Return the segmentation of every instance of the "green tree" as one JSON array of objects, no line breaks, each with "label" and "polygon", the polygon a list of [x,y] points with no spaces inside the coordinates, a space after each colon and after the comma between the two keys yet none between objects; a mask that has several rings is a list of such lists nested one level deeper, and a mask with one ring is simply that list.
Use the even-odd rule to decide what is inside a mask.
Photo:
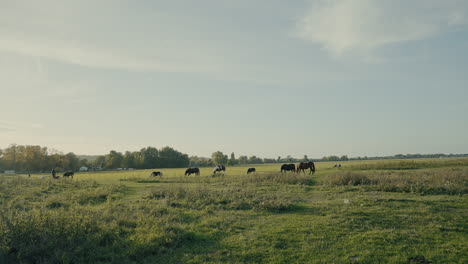
[{"label": "green tree", "polygon": [[159,152],[156,148],[152,147],[149,146],[149,147],[141,149],[140,152],[141,166],[140,168],[148,169],[152,168],[156,168],[160,167],[159,156]]},{"label": "green tree", "polygon": [[251,164],[259,164],[263,163],[263,160],[262,159],[255,156],[255,155],[250,157],[249,156],[248,163]]},{"label": "green tree", "polygon": [[239,164],[247,164],[248,162],[248,157],[246,156],[239,156],[238,160]]},{"label": "green tree", "polygon": [[212,154],[212,159],[215,165],[223,165],[227,164],[228,158],[228,156],[223,154],[221,151],[217,151],[213,153]]},{"label": "green tree", "polygon": [[85,158],[86,159],[81,159],[80,162],[80,167],[84,166],[86,167],[90,167],[90,162],[89,160]]},{"label": "green tree", "polygon": [[115,169],[121,167],[123,159],[123,157],[122,153],[112,150],[111,150],[109,154],[105,155],[105,159],[104,166],[109,169]]},{"label": "green tree", "polygon": [[3,156],[3,151],[4,150],[0,149],[0,171],[1,171],[5,170]]},{"label": "green tree", "polygon": [[66,161],[67,166],[64,167],[64,169],[76,171],[79,169],[80,165],[80,161],[79,159],[74,153],[70,152],[71,153],[67,153],[64,157],[65,162]]},{"label": "green tree", "polygon": [[340,158],[341,161],[348,161],[349,159],[347,155],[342,155]]},{"label": "green tree", "polygon": [[213,163],[211,159],[199,157],[197,156],[191,156],[190,159],[189,166],[192,167],[204,167],[213,166]]},{"label": "green tree", "polygon": [[228,165],[232,165],[231,166],[239,164],[238,163],[238,161],[236,160],[234,152],[232,152],[229,160],[228,161]]},{"label": "green tree", "polygon": [[189,164],[189,159],[188,155],[182,153],[170,147],[166,146],[159,151],[159,155],[161,167],[170,168],[174,168],[187,167]]},{"label": "green tree", "polygon": [[126,151],[123,157],[122,164],[123,167],[126,168],[136,168],[137,166],[137,161],[138,157],[137,153],[128,151]]},{"label": "green tree", "polygon": [[3,155],[4,165],[6,169],[10,169],[15,170],[17,169],[17,145],[15,144],[13,144],[11,145],[3,151]]},{"label": "green tree", "polygon": [[93,163],[96,168],[103,168],[105,163],[105,156],[101,155],[97,157],[96,158]]},{"label": "green tree", "polygon": [[322,160],[325,161],[338,161],[341,159],[337,156],[334,155],[330,156],[326,156],[322,157]]}]

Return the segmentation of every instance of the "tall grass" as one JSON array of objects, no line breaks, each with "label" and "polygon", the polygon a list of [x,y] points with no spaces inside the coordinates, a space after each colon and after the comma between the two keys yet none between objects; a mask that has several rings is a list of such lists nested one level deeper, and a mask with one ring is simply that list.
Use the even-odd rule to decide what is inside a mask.
[{"label": "tall grass", "polygon": [[324,183],[332,186],[355,185],[360,185],[369,186],[371,190],[394,192],[406,192],[424,194],[439,194],[462,195],[468,193],[468,168],[450,168],[452,169],[424,171],[394,171],[366,173],[360,172],[339,172],[330,176]]},{"label": "tall grass", "polygon": [[125,185],[109,185],[101,186],[92,181],[51,180],[45,179],[30,179],[19,177],[0,178],[0,263],[96,263],[101,262],[122,263],[135,261],[141,256],[149,256],[162,254],[168,250],[177,247],[186,241],[195,239],[193,233],[179,223],[178,215],[167,210],[162,214],[154,214],[162,208],[156,205],[149,205],[151,210],[141,210],[137,207],[122,207],[117,204],[104,202],[117,199],[128,190]]},{"label": "tall grass", "polygon": [[123,263],[135,260],[142,256],[146,257],[160,254],[183,243],[194,239],[194,235],[177,222],[168,222],[168,218],[158,219],[135,209],[131,212],[137,220],[129,220],[128,215],[110,210],[97,211],[79,208],[50,210],[42,209],[35,209],[27,211],[9,210],[2,208],[0,212],[0,262],[9,263],[91,263],[103,262]]},{"label": "tall grass", "polygon": [[371,163],[366,163],[351,165],[350,168],[356,170],[408,170],[413,169],[434,168],[464,166],[468,166],[468,158],[455,158],[451,159],[432,159],[410,160],[386,161],[382,161]]},{"label": "tall grass", "polygon": [[167,205],[174,207],[196,208],[198,209],[213,206],[222,209],[247,210],[249,209],[273,211],[284,211],[293,208],[294,202],[290,199],[274,194],[261,194],[255,191],[241,188],[227,188],[219,190],[214,190],[206,188],[187,188],[179,187],[177,188],[161,189],[157,188],[153,189],[147,196],[148,199],[164,199]]},{"label": "tall grass", "polygon": [[313,176],[307,175],[309,174],[287,172],[289,173],[265,173],[251,174],[243,178],[243,182],[248,183],[263,183],[270,184],[274,183],[283,184],[291,184],[310,185],[314,184]]}]

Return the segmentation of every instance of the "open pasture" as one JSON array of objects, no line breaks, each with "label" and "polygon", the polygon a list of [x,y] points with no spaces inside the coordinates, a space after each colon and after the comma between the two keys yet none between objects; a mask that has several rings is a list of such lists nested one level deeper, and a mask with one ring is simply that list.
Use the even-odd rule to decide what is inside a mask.
[{"label": "open pasture", "polygon": [[[430,261],[434,263],[466,263],[468,238],[468,159],[423,159],[407,160],[328,162],[316,162],[317,171],[312,177],[307,174],[279,173],[281,164],[253,165],[228,167],[225,175],[212,177],[213,168],[201,168],[201,176],[184,176],[185,169],[153,169],[164,172],[162,177],[150,177],[152,170],[144,170],[76,173],[74,180],[66,179],[52,180],[50,175],[14,176],[0,175],[0,262],[45,263],[258,263],[425,263],[412,261]],[[248,167],[256,167],[257,173],[245,175]],[[342,163],[342,168],[333,168],[334,163]]]}]

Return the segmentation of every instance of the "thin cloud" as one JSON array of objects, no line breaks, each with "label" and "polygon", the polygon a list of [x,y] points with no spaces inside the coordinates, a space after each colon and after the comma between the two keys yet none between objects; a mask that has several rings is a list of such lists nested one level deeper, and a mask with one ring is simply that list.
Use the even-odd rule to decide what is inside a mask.
[{"label": "thin cloud", "polygon": [[152,56],[143,57],[130,55],[120,50],[114,50],[110,48],[105,49],[101,49],[83,44],[63,41],[58,41],[51,38],[44,40],[31,38],[27,39],[23,37],[19,38],[15,36],[4,36],[1,37],[0,50],[8,51],[24,55],[58,61],[66,63],[95,68],[102,68],[123,69],[139,71],[153,71],[176,72],[194,71],[201,67],[191,67],[186,63],[176,63],[166,59],[156,58]]},{"label": "thin cloud", "polygon": [[312,4],[308,12],[297,23],[297,32],[299,37],[320,45],[336,56],[355,51],[367,53],[386,45],[426,39],[453,27],[468,24],[468,1],[460,0],[415,0],[411,1],[401,0],[320,0]]},{"label": "thin cloud", "polygon": [[20,122],[14,121],[0,120],[0,131],[8,132],[13,131],[15,131],[23,129],[39,129],[44,128],[44,125],[39,123],[32,123]]}]

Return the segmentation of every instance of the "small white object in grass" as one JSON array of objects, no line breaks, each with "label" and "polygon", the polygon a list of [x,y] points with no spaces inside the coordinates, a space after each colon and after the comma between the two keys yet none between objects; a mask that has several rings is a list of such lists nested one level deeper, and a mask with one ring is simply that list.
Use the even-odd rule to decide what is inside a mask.
[{"label": "small white object in grass", "polygon": [[347,204],[351,203],[350,202],[349,199],[344,199],[344,203]]}]

